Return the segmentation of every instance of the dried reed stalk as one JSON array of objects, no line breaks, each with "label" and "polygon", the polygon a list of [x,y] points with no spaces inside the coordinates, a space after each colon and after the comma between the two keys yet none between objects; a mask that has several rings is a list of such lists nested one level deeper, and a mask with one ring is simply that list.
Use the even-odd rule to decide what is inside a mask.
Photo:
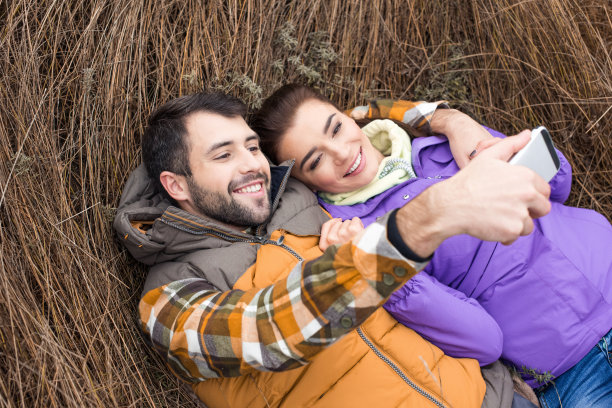
[{"label": "dried reed stalk", "polygon": [[570,203],[612,215],[611,179],[612,27],[608,8],[600,1],[549,0],[514,2],[509,0],[435,1],[372,0],[367,2],[330,0],[262,1],[168,1],[124,2],[115,0],[49,1],[0,1],[0,384],[0,407],[195,406],[179,383],[144,345],[139,335],[136,308],[144,272],[114,240],[110,222],[128,174],[139,162],[139,140],[146,117],[153,107],[169,99],[207,87],[229,91],[255,106],[283,81],[310,82],[344,106],[361,103],[372,96],[446,98],[489,125],[508,133],[545,123],[574,166],[575,181]]}]

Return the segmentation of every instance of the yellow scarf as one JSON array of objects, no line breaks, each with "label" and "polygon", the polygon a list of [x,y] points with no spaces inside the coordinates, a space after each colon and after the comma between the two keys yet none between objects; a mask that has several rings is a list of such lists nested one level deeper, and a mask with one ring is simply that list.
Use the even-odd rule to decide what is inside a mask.
[{"label": "yellow scarf", "polygon": [[319,196],[328,203],[339,205],[351,205],[364,202],[388,189],[409,179],[416,177],[411,162],[411,143],[410,138],[406,132],[391,120],[374,120],[362,129],[374,147],[382,153],[385,157],[381,162],[377,173],[373,180],[365,186],[351,192],[335,194],[320,192]]}]

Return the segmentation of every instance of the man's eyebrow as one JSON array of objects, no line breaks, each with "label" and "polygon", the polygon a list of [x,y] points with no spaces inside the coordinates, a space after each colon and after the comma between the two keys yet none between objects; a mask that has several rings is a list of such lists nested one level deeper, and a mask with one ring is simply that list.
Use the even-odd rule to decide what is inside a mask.
[{"label": "man's eyebrow", "polygon": [[245,142],[249,142],[253,140],[255,140],[259,141],[260,139],[258,135],[257,134],[253,134],[249,136],[245,139]]},{"label": "man's eyebrow", "polygon": [[332,113],[327,119],[325,126],[323,130],[323,134],[326,134],[328,130],[331,123],[332,119],[335,115],[335,113]]},{"label": "man's eyebrow", "polygon": [[[208,150],[206,154],[209,154],[218,149],[227,146],[234,144],[234,142],[232,141],[222,141],[224,142],[219,142],[212,145]],[[259,140],[259,136],[256,134],[252,134],[245,138],[245,143],[254,140]]]},{"label": "man's eyebrow", "polygon": [[210,147],[206,153],[207,154],[209,154],[218,149],[226,146],[231,145],[235,142],[231,141],[222,141],[224,142],[219,142],[214,144]]},{"label": "man's eyebrow", "polygon": [[310,149],[310,150],[304,157],[301,162],[300,166],[300,170],[303,170],[303,168],[306,162],[313,154],[316,150],[316,147],[314,147]]}]

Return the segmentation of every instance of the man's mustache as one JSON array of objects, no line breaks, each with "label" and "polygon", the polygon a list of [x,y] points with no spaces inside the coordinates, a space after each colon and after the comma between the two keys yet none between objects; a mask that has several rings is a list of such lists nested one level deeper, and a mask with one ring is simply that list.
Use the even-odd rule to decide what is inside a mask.
[{"label": "man's mustache", "polygon": [[269,180],[269,178],[266,174],[259,172],[261,173],[251,174],[247,175],[239,179],[232,180],[228,186],[228,193],[232,195],[232,192],[240,186],[248,183],[254,181],[263,179],[264,183],[264,188],[267,188]]}]

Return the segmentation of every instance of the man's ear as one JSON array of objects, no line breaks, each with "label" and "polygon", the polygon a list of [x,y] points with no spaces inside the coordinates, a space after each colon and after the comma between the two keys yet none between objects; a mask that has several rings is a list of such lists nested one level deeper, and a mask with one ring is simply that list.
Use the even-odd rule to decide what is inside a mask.
[{"label": "man's ear", "polygon": [[181,202],[188,201],[190,198],[189,190],[187,184],[186,177],[169,171],[163,171],[160,175],[160,181],[162,185],[169,195],[175,200],[180,203]]}]

